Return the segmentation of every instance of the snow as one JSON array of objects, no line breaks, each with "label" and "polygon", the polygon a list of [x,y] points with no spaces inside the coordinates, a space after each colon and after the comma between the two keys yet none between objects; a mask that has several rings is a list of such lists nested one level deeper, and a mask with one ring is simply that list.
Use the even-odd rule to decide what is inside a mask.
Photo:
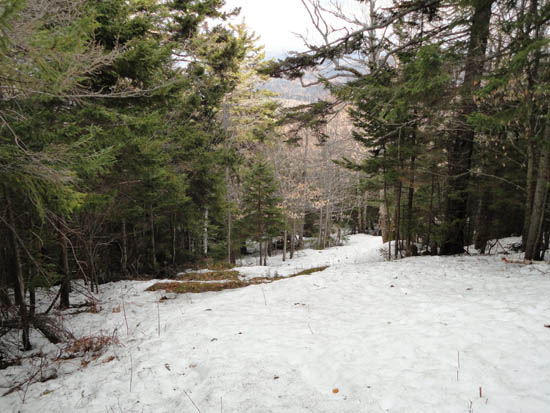
[{"label": "snow", "polygon": [[273,257],[268,257],[268,267],[256,265],[258,257],[249,257],[241,260],[241,266],[234,269],[241,274],[243,279],[249,279],[257,277],[264,277],[271,278],[277,276],[284,277],[292,275],[307,269],[325,266],[332,266],[346,263],[363,264],[375,262],[384,260],[381,252],[382,246],[380,238],[362,234],[358,234],[350,238],[346,245],[341,247],[322,250],[309,249],[295,252],[295,257],[290,261],[288,253],[286,262],[282,262],[282,255],[278,255]]},{"label": "snow", "polygon": [[[428,412],[550,412],[550,329],[543,326],[550,323],[550,270],[546,264],[526,265],[505,263],[497,256],[417,257],[388,262],[382,260],[380,238],[364,235],[352,236],[345,246],[322,251],[312,250],[300,251],[296,259],[283,263],[280,258],[268,259],[268,267],[238,268],[249,277],[267,274],[290,275],[307,268],[330,265],[328,269],[317,273],[234,290],[190,295],[159,301],[163,293],[143,291],[155,281],[120,282],[101,286],[101,311],[96,314],[85,313],[65,317],[76,335],[92,335],[103,329],[104,334],[117,335],[120,345],[112,345],[104,355],[82,368],[79,359],[49,363],[58,370],[58,377],[0,398],[0,411],[123,412]],[[0,386],[5,388],[30,372],[29,362],[0,371]],[[112,312],[124,299],[123,312]],[[51,344],[43,351],[53,351]]]}]

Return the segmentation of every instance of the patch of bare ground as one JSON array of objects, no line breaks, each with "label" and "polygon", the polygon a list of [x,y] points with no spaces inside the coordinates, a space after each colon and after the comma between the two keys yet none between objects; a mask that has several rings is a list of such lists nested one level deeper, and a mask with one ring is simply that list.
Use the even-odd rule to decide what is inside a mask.
[{"label": "patch of bare ground", "polygon": [[196,282],[161,282],[153,285],[146,289],[146,291],[158,291],[162,290],[169,292],[180,294],[189,293],[200,293],[212,291],[220,291],[228,289],[233,289],[245,287],[249,285],[249,283],[242,281],[229,281],[225,282],[210,282],[206,283]]},{"label": "patch of bare ground", "polygon": [[286,277],[281,276],[269,277],[256,277],[246,281],[239,280],[239,272],[226,270],[203,273],[190,273],[177,277],[180,281],[156,283],[146,289],[146,291],[163,291],[180,294],[189,293],[199,293],[241,288],[251,285],[265,284],[284,279],[308,275],[318,272],[324,271],[329,266],[322,266],[304,270]]},{"label": "patch of bare ground", "polygon": [[238,271],[219,270],[217,271],[208,272],[200,273],[189,273],[181,275],[176,278],[177,280],[188,281],[215,281],[226,280],[239,281],[239,275]]}]

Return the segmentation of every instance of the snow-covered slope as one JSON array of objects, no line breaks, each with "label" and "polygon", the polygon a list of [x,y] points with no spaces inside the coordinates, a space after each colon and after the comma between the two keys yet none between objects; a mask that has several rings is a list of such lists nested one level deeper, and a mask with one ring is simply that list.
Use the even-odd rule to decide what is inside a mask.
[{"label": "snow-covered slope", "polygon": [[[351,412],[550,412],[550,329],[543,326],[550,323],[550,269],[545,264],[526,266],[501,262],[500,257],[415,257],[393,262],[382,262],[379,251],[382,245],[379,237],[353,236],[346,246],[322,251],[304,251],[290,266],[274,259],[269,274],[293,273],[312,266],[331,265],[323,272],[235,290],[182,296],[158,302],[162,293],[143,292],[153,282],[126,282],[102,286],[102,311],[97,314],[81,314],[68,319],[76,334],[91,335],[102,329],[107,334],[116,334],[121,343],[84,368],[78,359],[53,363],[58,370],[58,378],[0,398],[0,411],[43,412]],[[0,385],[5,386],[23,377],[29,366],[0,371]],[[124,296],[124,312],[113,312]],[[258,268],[245,270],[250,276],[257,275]]]}]

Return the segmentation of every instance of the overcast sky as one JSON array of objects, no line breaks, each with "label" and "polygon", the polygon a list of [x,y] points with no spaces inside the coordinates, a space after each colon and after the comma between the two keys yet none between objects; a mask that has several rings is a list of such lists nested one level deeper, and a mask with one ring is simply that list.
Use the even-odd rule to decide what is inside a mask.
[{"label": "overcast sky", "polygon": [[306,29],[309,24],[309,18],[300,0],[279,0],[275,1],[267,0],[226,0],[227,8],[241,7],[241,13],[236,22],[244,20],[247,26],[258,35],[261,36],[260,42],[265,45],[267,57],[282,57],[288,50],[299,50],[303,48],[301,40],[296,37],[292,32],[305,33]]},{"label": "overcast sky", "polygon": [[[289,50],[300,51],[304,48],[301,40],[292,33],[307,34],[308,30],[312,33],[310,18],[300,0],[226,0],[226,8],[241,7],[241,13],[235,22],[240,22],[244,18],[245,22],[249,28],[257,34],[261,36],[260,43],[264,43],[267,57],[283,57]],[[356,2],[349,0],[343,0],[344,3],[351,4],[356,9]]]}]

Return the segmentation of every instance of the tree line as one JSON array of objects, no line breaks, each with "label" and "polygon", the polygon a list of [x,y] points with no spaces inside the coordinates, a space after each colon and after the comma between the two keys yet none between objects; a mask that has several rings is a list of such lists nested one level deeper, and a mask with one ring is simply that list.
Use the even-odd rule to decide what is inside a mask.
[{"label": "tree line", "polygon": [[[258,72],[267,63],[255,36],[242,24],[231,23],[239,10],[224,11],[223,0],[125,1],[75,0],[8,0],[0,8],[0,338],[15,329],[22,332],[23,349],[31,348],[30,332],[35,328],[54,342],[66,338],[50,313],[71,306],[70,293],[82,279],[90,291],[99,291],[99,284],[137,276],[171,276],[206,259],[235,263],[248,239],[256,241],[264,266],[273,249],[273,238],[282,237],[292,259],[304,236],[313,231],[314,221],[304,224],[306,214],[313,213],[308,194],[322,183],[306,178],[305,168],[312,163],[299,146],[288,146],[279,122],[282,110],[272,94],[260,86],[268,78]],[[36,289],[59,286],[58,293],[47,309],[37,309]],[[297,173],[301,190],[289,187]],[[306,163],[285,162],[295,156]],[[323,218],[323,229],[331,221]],[[322,244],[330,244],[326,234]],[[285,157],[273,156],[277,151]]]},{"label": "tree line", "polygon": [[294,117],[304,119],[315,114],[321,119],[347,109],[355,125],[354,136],[371,154],[359,162],[345,158],[339,163],[364,174],[363,190],[379,199],[381,228],[385,241],[395,240],[393,255],[414,254],[419,246],[427,253],[447,255],[464,253],[466,247],[473,244],[483,252],[492,238],[520,234],[526,260],[542,259],[550,241],[550,221],[548,217],[549,151],[550,145],[549,86],[549,36],[550,2],[542,0],[503,1],[493,0],[445,1],[436,0],[394,1],[391,8],[375,0],[351,2],[353,6],[312,0],[302,0],[310,15],[318,37],[304,38],[309,50],[271,64],[266,70],[272,76],[303,80],[314,72],[317,78],[304,84],[323,85],[332,92],[332,98],[300,109]]}]

